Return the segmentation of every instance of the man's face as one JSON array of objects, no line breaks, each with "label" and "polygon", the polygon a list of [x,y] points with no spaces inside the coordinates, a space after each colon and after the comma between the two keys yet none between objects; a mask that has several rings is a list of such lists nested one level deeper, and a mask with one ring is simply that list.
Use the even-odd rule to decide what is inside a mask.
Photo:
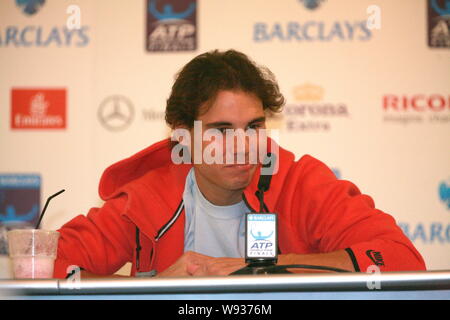
[{"label": "man's face", "polygon": [[[209,154],[204,150],[213,150],[212,155],[223,160],[221,163],[206,163],[204,158],[199,165],[194,162],[196,180],[200,189],[206,198],[214,204],[225,205],[242,199],[242,191],[250,184],[258,163],[249,155],[253,152],[257,152],[258,146],[254,144],[257,139],[253,140],[248,137],[241,138],[233,137],[231,141],[225,137],[231,132],[225,129],[241,130],[241,134],[250,128],[256,130],[265,128],[265,115],[261,100],[251,93],[235,90],[237,91],[220,91],[214,101],[210,102],[206,112],[201,112],[205,107],[201,108],[197,120],[201,121],[202,133],[210,129],[218,129],[223,140],[213,138],[209,141],[196,139],[194,129],[190,130],[192,140],[190,146],[201,144],[203,158]],[[220,201],[221,197],[229,200]],[[241,144],[239,148],[238,139]],[[241,163],[244,158],[244,164]]]}]

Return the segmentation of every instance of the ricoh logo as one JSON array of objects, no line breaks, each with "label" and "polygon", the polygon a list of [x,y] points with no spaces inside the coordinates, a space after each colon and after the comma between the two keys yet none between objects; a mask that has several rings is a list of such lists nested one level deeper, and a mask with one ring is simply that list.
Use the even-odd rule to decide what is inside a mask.
[{"label": "ricoh logo", "polygon": [[286,127],[287,131],[294,132],[304,131],[311,132],[321,132],[331,130],[333,124],[336,119],[344,119],[349,117],[349,113],[348,106],[344,103],[325,102],[324,99],[325,91],[323,87],[313,84],[308,83],[295,87],[293,90],[294,103],[288,103],[285,108],[283,114],[286,120]]},{"label": "ricoh logo", "polygon": [[450,124],[450,95],[438,94],[421,94],[405,95],[387,94],[382,97],[382,108],[384,115],[383,120],[387,122],[404,124],[405,125],[415,123],[423,123],[427,122],[439,124]]}]

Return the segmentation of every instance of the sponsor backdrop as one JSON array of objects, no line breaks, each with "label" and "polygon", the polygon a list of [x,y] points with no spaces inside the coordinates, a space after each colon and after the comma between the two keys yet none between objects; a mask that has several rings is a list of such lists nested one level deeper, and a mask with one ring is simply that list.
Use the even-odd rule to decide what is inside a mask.
[{"label": "sponsor backdrop", "polygon": [[0,5],[0,131],[0,253],[6,254],[4,232],[7,228],[32,226],[47,197],[63,188],[67,191],[53,200],[42,223],[43,228],[56,229],[76,215],[86,213],[90,207],[103,205],[97,193],[99,177],[107,166],[167,136],[170,132],[164,122],[165,104],[176,72],[193,57],[208,50],[233,48],[245,52],[257,62],[268,67],[275,73],[287,102],[283,113],[269,119],[269,127],[279,130],[279,143],[299,156],[310,154],[329,164],[339,178],[354,181],[363,192],[372,196],[378,208],[393,215],[402,229],[422,253],[429,269],[450,269],[450,0],[245,0],[132,0],[1,0]]}]

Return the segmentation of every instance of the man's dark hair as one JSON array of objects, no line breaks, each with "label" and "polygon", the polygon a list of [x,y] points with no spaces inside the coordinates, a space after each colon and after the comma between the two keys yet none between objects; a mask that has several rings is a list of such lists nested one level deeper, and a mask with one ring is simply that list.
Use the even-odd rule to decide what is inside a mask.
[{"label": "man's dark hair", "polygon": [[165,116],[166,123],[172,128],[183,126],[191,128],[199,115],[201,105],[206,102],[213,101],[220,90],[241,90],[255,95],[261,100],[264,111],[279,112],[284,104],[284,98],[280,91],[274,76],[267,68],[257,65],[243,53],[233,50],[222,52],[215,50],[197,56],[182,68],[178,74],[167,102]]}]

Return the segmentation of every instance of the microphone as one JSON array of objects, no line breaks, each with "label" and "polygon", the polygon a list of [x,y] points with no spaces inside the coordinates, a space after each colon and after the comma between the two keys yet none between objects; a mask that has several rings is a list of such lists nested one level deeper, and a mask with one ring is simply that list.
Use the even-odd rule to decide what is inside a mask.
[{"label": "microphone", "polygon": [[264,202],[264,192],[269,190],[275,164],[276,158],[275,154],[268,153],[261,169],[261,174],[258,183],[258,189],[255,194],[258,198],[260,202],[260,212],[256,212],[246,213],[245,248],[245,261],[248,265],[230,274],[231,275],[266,274],[292,274],[288,269],[299,269],[322,270],[334,272],[350,272],[347,270],[325,266],[305,265],[301,264],[285,265],[276,265],[278,256],[278,232],[277,213],[270,213]]},{"label": "microphone", "polygon": [[260,212],[263,212],[265,209],[267,213],[268,210],[264,202],[264,192],[269,190],[272,177],[273,173],[273,169],[277,160],[276,155],[269,152],[267,153],[262,166],[259,180],[256,195],[258,197],[260,204]]},{"label": "microphone", "polygon": [[273,169],[275,165],[275,161],[277,161],[276,156],[276,155],[271,153],[267,153],[261,169],[261,173],[260,178],[258,182],[258,190],[265,192],[269,190],[273,172]]},{"label": "microphone", "polygon": [[281,273],[290,273],[286,271],[281,272],[277,269],[273,267],[277,264],[278,245],[277,214],[269,212],[264,202],[264,192],[269,190],[273,172],[274,162],[276,158],[274,154],[268,153],[261,168],[261,173],[258,184],[258,189],[255,195],[258,197],[260,204],[260,212],[256,212],[246,213],[245,236],[245,262],[249,265],[231,274],[233,275],[246,274]]}]

